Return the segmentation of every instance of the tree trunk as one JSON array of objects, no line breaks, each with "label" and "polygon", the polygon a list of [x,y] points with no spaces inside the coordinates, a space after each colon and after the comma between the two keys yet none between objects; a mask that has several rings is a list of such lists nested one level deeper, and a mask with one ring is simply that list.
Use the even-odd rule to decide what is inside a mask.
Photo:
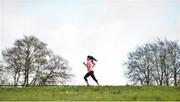
[{"label": "tree trunk", "polygon": [[177,86],[177,74],[176,69],[175,67],[174,74],[174,86]]}]

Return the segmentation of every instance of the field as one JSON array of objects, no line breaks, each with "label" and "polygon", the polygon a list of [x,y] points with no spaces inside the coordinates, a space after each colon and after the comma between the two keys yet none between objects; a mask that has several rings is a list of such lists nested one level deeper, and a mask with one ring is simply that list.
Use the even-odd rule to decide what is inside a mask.
[{"label": "field", "polygon": [[180,101],[180,87],[170,87],[150,86],[105,86],[97,87],[93,86],[89,87],[83,86],[58,86],[54,87],[50,86],[52,87],[28,87],[24,88],[2,87],[0,89],[0,101],[123,101],[142,101],[140,100],[147,101]]}]

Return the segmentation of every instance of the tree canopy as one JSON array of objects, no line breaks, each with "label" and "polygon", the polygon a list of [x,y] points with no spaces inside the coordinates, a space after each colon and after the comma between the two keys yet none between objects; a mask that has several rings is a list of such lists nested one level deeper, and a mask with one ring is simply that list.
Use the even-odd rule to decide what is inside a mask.
[{"label": "tree canopy", "polygon": [[179,46],[177,41],[174,41],[162,40],[159,39],[155,41],[154,42],[145,44],[136,48],[136,50],[129,53],[128,55],[128,59],[125,64],[126,65],[128,69],[127,73],[127,77],[134,83],[132,84],[149,85],[164,85],[168,86],[171,85],[178,86],[176,85],[180,83],[180,46]]},{"label": "tree canopy", "polygon": [[16,86],[19,85],[25,86],[34,85],[53,85],[62,84],[69,80],[71,78],[70,69],[69,64],[68,66],[68,61],[63,58],[59,56],[54,54],[51,50],[47,49],[47,44],[41,41],[37,38],[34,36],[25,36],[23,37],[25,38],[16,40],[13,47],[11,48],[7,48],[4,50],[2,52],[3,59],[4,65],[1,69],[8,78],[10,83]]}]

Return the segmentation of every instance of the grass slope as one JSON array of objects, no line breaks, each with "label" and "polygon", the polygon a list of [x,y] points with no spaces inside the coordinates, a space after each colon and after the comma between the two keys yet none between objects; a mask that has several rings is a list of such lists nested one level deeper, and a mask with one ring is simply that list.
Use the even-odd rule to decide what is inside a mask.
[{"label": "grass slope", "polygon": [[96,87],[90,86],[92,87],[78,86],[60,86],[58,87],[38,87],[18,88],[0,88],[0,101],[49,101],[96,101],[122,101],[120,100],[127,101],[134,101],[138,100],[149,101],[156,101],[160,100],[171,101],[180,101],[180,87],[174,87],[146,86],[106,86]]}]

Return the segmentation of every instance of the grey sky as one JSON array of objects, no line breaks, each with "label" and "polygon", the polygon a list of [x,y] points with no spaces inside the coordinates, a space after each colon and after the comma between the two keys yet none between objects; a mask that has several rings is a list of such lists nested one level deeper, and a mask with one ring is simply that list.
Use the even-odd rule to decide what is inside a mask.
[{"label": "grey sky", "polygon": [[[96,57],[98,61],[97,65],[94,69],[96,77],[102,85],[124,85],[128,83],[127,79],[124,76],[125,68],[122,64],[126,59],[129,51],[133,51],[136,46],[144,43],[153,41],[158,37],[163,39],[166,38],[169,40],[180,40],[180,0],[1,0],[0,5],[0,28],[1,32],[0,39],[0,50],[8,47],[12,47],[15,40],[23,37],[23,35],[34,35],[48,44],[48,48],[52,49],[55,53],[60,55],[69,61],[69,63],[72,68],[72,72],[76,76],[71,84],[76,84],[85,85],[83,78],[86,72],[86,69],[81,62],[86,61],[86,56],[90,54]],[[90,78],[89,77],[90,83],[95,84]]]}]

